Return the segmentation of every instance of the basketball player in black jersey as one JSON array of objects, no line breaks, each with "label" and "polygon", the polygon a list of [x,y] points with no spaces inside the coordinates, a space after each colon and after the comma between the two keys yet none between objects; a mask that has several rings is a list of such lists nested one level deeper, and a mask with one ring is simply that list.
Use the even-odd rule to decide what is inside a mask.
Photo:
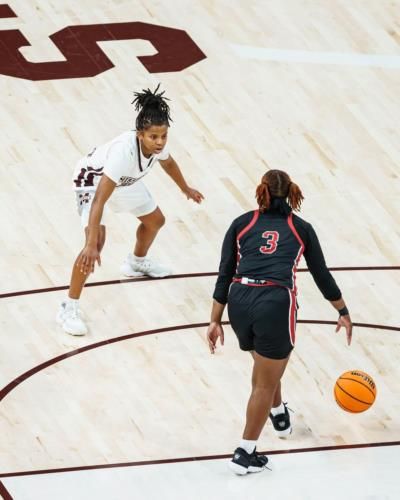
[{"label": "basketball player in black jersey", "polygon": [[218,276],[213,297],[211,320],[207,333],[208,342],[211,353],[215,352],[217,340],[224,344],[224,334],[221,324],[222,315],[226,304],[231,325],[239,341],[240,348],[251,353],[254,360],[252,379],[252,390],[247,408],[246,423],[241,444],[235,451],[229,467],[237,474],[260,471],[267,467],[268,457],[256,454],[256,443],[269,415],[278,436],[284,437],[291,433],[290,419],[287,407],[282,401],[280,380],[286,367],[295,342],[296,315],[296,269],[303,254],[316,284],[323,295],[339,313],[336,331],[345,326],[348,346],[352,337],[352,323],[340,290],[328,269],[315,231],[309,223],[292,213],[298,211],[304,198],[299,187],[291,181],[287,173],[279,170],[270,170],[264,175],[256,193],[259,209],[242,215],[233,221],[225,236]]}]

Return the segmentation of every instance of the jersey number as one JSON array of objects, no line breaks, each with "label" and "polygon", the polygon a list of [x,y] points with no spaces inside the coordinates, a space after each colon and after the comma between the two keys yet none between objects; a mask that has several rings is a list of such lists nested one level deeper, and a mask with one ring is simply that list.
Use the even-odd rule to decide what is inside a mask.
[{"label": "jersey number", "polygon": [[[61,52],[64,60],[56,61],[30,62],[20,53],[20,48],[31,45],[20,30],[10,29],[0,30],[0,74],[34,81],[91,77],[98,75],[114,67],[114,65],[97,42],[120,40],[130,40],[139,39],[149,41],[155,49],[155,55],[137,56],[149,73],[178,72],[206,58],[205,55],[192,39],[184,30],[142,22],[122,22],[114,23],[68,26],[49,36],[51,40]],[[6,4],[0,4],[0,18],[6,18],[17,17],[11,8]]]},{"label": "jersey number", "polygon": [[271,254],[275,252],[277,248],[277,244],[279,240],[279,233],[276,231],[267,231],[262,234],[262,237],[266,239],[267,240],[266,245],[260,247],[260,252],[264,254]]},{"label": "jersey number", "polygon": [[88,167],[86,168],[82,168],[78,176],[74,181],[76,188],[90,187],[94,187],[94,180],[95,176],[103,176],[103,167],[96,169],[92,167]]}]

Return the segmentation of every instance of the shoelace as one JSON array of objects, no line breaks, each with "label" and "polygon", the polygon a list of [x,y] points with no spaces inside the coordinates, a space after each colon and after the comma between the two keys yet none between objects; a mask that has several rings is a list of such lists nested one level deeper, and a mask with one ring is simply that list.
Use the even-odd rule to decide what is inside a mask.
[{"label": "shoelace", "polygon": [[140,267],[147,270],[151,268],[153,264],[151,260],[149,259],[147,259],[139,263]]},{"label": "shoelace", "polygon": [[76,319],[80,318],[80,314],[79,305],[75,303],[73,303],[71,308],[70,309],[71,313],[71,317],[74,319]]},{"label": "shoelace", "polygon": [[[260,453],[256,451],[256,447],[253,453],[256,455],[256,459],[257,459],[261,456],[265,456],[261,451]],[[269,462],[269,459],[267,459],[267,464],[263,465],[263,467],[271,471],[272,469],[268,466]]]},{"label": "shoelace", "polygon": [[293,411],[289,406],[288,408],[287,402],[283,402],[283,403],[286,409],[287,408],[290,412],[294,413],[294,409]]},{"label": "shoelace", "polygon": [[141,270],[142,269],[148,270],[153,264],[151,260],[152,259],[147,258],[142,261],[137,261],[133,258],[128,258],[128,262],[132,265],[134,266],[138,266]]},{"label": "shoelace", "polygon": [[141,271],[146,272],[150,270],[151,269],[155,270],[157,269],[157,265],[150,259],[145,259],[144,261],[140,262],[136,262],[136,264]]}]

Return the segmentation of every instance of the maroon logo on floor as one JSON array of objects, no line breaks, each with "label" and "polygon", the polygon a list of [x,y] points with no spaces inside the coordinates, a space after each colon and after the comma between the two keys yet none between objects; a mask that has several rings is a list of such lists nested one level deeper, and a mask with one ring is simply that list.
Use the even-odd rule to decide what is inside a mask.
[{"label": "maroon logo on floor", "polygon": [[[140,22],[123,22],[115,23],[69,26],[53,34],[49,37],[62,53],[66,60],[53,62],[28,62],[18,50],[22,47],[31,45],[20,30],[0,30],[0,74],[21,78],[34,81],[47,80],[92,77],[100,74],[114,67],[112,62],[98,45],[97,42],[103,41],[140,39],[149,41],[157,51],[157,54],[149,56],[137,56],[149,73],[174,72],[180,71],[206,58],[206,56],[185,31],[178,29]],[[18,17],[8,5],[0,5],[0,17]]]}]

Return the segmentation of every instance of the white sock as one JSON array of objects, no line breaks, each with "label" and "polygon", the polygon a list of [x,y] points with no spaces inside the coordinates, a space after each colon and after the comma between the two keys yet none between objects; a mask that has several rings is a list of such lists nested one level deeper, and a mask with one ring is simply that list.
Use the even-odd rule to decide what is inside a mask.
[{"label": "white sock", "polygon": [[257,442],[257,440],[249,440],[241,439],[241,441],[239,447],[243,449],[249,454],[253,453],[254,449],[255,450]]},{"label": "white sock", "polygon": [[68,296],[67,297],[65,300],[66,304],[68,305],[68,304],[72,305],[74,304],[78,305],[79,301],[79,299],[73,299]]},{"label": "white sock", "polygon": [[275,416],[279,414],[281,414],[285,413],[285,407],[282,401],[281,404],[277,407],[272,407],[271,410],[272,415]]},{"label": "white sock", "polygon": [[137,262],[143,262],[146,258],[146,256],[142,257],[139,257],[134,254],[133,255],[133,259]]}]

